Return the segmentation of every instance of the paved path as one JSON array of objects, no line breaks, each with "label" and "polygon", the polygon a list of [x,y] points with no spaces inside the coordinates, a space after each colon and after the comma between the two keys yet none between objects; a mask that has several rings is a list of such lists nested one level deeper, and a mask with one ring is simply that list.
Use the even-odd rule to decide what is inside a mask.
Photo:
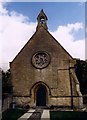
[{"label": "paved path", "polygon": [[42,117],[41,115],[41,120],[50,120],[50,114],[49,110],[43,110]]},{"label": "paved path", "polygon": [[28,111],[26,112],[28,113],[26,113],[17,120],[24,120],[22,119],[27,120],[50,120],[50,114],[49,110],[41,109],[37,108],[39,109],[31,109]]},{"label": "paved path", "polygon": [[35,110],[31,109],[32,110],[27,111],[27,113],[26,113],[17,120],[23,120],[21,119],[27,120],[32,114]]}]

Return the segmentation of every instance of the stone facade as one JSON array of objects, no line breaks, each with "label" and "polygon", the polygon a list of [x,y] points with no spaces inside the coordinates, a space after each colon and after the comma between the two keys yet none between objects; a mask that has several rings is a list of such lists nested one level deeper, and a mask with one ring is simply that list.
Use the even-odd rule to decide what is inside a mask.
[{"label": "stone facade", "polygon": [[[15,96],[15,100],[17,104],[33,106],[37,106],[37,101],[41,98],[37,98],[38,96],[38,94],[43,94],[44,97],[45,94],[45,98],[43,97],[45,101],[46,103],[47,104],[44,103],[47,106],[53,106],[51,105],[58,106],[82,106],[82,102],[81,95],[79,87],[79,83],[76,76],[74,71],[75,59],[73,59],[71,55],[64,49],[52,35],[48,32],[47,23],[46,24],[47,18],[45,14],[42,10],[38,16],[37,20],[38,20],[36,31],[34,34],[27,43],[18,54],[10,64],[11,71],[11,75],[13,88],[13,95]],[[39,106],[43,106],[43,104],[42,102]],[[41,86],[43,87],[40,88],[40,86]],[[39,87],[40,89],[40,91],[39,92]],[[41,91],[42,89],[42,93]],[[79,97],[80,95],[80,99]]]}]

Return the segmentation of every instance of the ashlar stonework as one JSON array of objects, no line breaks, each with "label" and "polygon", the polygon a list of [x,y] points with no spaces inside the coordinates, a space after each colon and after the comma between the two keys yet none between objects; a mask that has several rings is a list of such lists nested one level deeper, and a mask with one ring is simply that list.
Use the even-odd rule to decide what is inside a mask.
[{"label": "ashlar stonework", "polygon": [[13,94],[16,104],[26,106],[24,105],[29,105],[30,107],[41,106],[58,106],[81,107],[83,104],[82,95],[79,88],[79,83],[74,70],[75,60],[60,44],[53,36],[49,33],[47,25],[47,17],[42,9],[37,18],[38,23],[37,26],[36,31],[26,44],[17,55],[10,64],[13,89]]}]

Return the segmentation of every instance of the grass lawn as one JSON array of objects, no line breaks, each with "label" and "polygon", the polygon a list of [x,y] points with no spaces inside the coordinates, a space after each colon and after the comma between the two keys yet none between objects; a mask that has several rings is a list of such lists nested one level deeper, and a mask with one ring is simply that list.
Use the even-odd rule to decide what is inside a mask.
[{"label": "grass lawn", "polygon": [[50,111],[50,117],[51,119],[49,120],[87,120],[87,112],[83,112],[73,111]]},{"label": "grass lawn", "polygon": [[10,109],[6,110],[6,111],[2,113],[2,120],[16,120],[25,113],[28,111],[25,109]]}]

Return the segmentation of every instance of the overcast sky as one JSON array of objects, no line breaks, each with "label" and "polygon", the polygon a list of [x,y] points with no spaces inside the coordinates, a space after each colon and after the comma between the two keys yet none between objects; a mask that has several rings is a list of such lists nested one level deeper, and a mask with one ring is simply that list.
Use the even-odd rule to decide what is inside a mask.
[{"label": "overcast sky", "polygon": [[26,43],[36,30],[37,21],[37,17],[41,9],[43,9],[46,14],[48,18],[48,22],[47,22],[49,30],[49,31],[58,41],[74,58],[80,58],[81,60],[85,60],[85,4],[80,2],[76,3],[76,2],[71,3],[65,2],[67,3],[61,3],[59,2],[55,3],[47,2],[49,3],[42,2],[44,3],[38,3],[22,2],[17,3],[13,2],[7,3],[2,3],[1,1],[0,6],[0,67],[5,70],[7,70],[9,67],[9,62],[11,62],[18,53]]}]

